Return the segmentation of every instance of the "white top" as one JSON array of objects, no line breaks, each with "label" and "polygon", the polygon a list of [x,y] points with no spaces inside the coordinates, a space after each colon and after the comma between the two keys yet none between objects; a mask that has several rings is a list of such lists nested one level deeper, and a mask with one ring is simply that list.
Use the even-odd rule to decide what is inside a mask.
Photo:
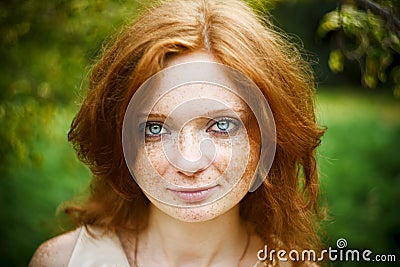
[{"label": "white top", "polygon": [[[100,228],[98,228],[91,226],[87,226],[93,235],[89,234],[86,228],[83,225],[79,230],[79,235],[67,267],[128,267],[130,266],[120,240],[117,234],[110,232],[104,235]],[[263,266],[267,266],[267,264],[258,261],[253,267]]]},{"label": "white top", "polygon": [[85,227],[81,227],[77,241],[68,264],[68,267],[130,267],[125,253],[119,238],[115,233],[103,234],[102,233],[99,228],[89,227],[90,231],[95,237],[90,235]]}]

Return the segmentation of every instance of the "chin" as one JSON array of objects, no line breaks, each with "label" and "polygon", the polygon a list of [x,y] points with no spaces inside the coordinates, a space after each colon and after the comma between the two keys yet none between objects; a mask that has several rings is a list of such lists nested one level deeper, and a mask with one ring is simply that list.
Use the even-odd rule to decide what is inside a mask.
[{"label": "chin", "polygon": [[228,210],[223,210],[219,207],[215,207],[214,208],[212,204],[208,204],[210,205],[200,207],[188,208],[177,208],[180,210],[175,211],[174,217],[179,220],[186,222],[194,223],[197,222],[203,222],[212,220],[226,212]]},{"label": "chin", "polygon": [[153,204],[153,208],[174,219],[184,222],[192,223],[209,221],[215,219],[220,216],[228,212],[232,211],[236,208],[239,208],[239,203],[242,198],[246,195],[247,191],[248,185],[243,183],[239,183],[235,188],[226,195],[221,198],[209,203],[209,204],[187,207],[188,206],[183,207],[175,206],[167,204],[155,199],[148,195],[147,196],[152,204]]},{"label": "chin", "polygon": [[170,217],[183,222],[193,223],[209,221],[223,214],[232,208],[228,206],[221,202],[221,200],[202,206],[185,207],[181,207],[173,206],[163,203],[153,199],[149,200],[153,203],[154,207]]}]

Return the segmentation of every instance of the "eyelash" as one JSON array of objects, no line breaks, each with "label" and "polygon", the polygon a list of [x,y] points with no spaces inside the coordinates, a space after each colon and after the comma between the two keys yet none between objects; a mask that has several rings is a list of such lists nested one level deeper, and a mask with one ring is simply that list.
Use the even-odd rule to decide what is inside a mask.
[{"label": "eyelash", "polygon": [[[206,132],[210,132],[215,135],[221,135],[226,136],[235,131],[236,131],[239,125],[236,119],[224,117],[221,118],[213,119],[214,123],[209,127],[207,128]],[[227,130],[214,130],[212,129],[215,125],[216,126],[218,127],[218,123],[222,123],[220,122],[228,122],[228,126]],[[233,129],[229,129],[231,124],[233,125]]]},{"label": "eyelash", "polygon": [[[141,127],[143,132],[144,130],[145,137],[149,139],[157,139],[161,137],[161,135],[170,134],[170,131],[166,128],[162,122],[157,122],[157,121],[155,122],[148,122],[144,123],[142,127]],[[150,127],[152,126],[157,126],[161,127],[160,133],[155,134],[153,133],[148,133],[148,131],[151,132]],[[166,132],[163,132],[164,131]]]},{"label": "eyelash", "polygon": [[[224,117],[220,118],[217,118],[212,120],[213,123],[206,129],[206,132],[217,136],[221,136],[225,137],[232,133],[236,131],[239,125],[239,124],[236,119]],[[143,123],[140,128],[142,132],[144,132],[146,140],[147,139],[157,139],[161,137],[162,135],[171,134],[171,132],[166,128],[162,122],[155,121],[151,121],[149,122]],[[218,127],[218,124],[223,122],[227,122],[228,126],[226,130],[218,129],[220,130],[212,129],[214,126]],[[160,133],[154,134],[156,133],[148,133],[151,132],[150,127],[152,126],[157,126],[161,127]],[[231,125],[233,125],[233,128],[231,128]]]}]

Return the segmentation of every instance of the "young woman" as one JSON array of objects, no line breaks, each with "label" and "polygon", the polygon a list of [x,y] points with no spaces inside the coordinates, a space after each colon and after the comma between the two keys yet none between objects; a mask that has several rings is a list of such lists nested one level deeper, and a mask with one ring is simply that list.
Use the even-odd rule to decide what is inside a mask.
[{"label": "young woman", "polygon": [[262,20],[244,3],[236,0],[173,0],[163,2],[150,9],[129,26],[115,43],[107,49],[92,73],[86,98],[73,122],[68,136],[81,160],[89,166],[93,175],[90,195],[85,202],[69,206],[66,211],[76,222],[77,229],[52,239],[40,246],[32,258],[30,266],[255,266],[279,265],[283,266],[310,265],[310,261],[284,259],[276,254],[260,259],[260,250],[289,250],[318,249],[320,244],[316,231],[315,213],[317,213],[318,177],[315,158],[315,150],[324,131],[316,123],[312,96],[314,89],[312,73],[296,48],[285,40],[268,21]]}]

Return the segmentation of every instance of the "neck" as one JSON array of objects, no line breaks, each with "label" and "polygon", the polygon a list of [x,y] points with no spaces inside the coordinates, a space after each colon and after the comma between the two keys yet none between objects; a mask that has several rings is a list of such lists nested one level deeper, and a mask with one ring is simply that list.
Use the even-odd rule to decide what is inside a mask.
[{"label": "neck", "polygon": [[217,262],[226,262],[227,259],[233,262],[228,266],[236,266],[245,248],[248,236],[245,225],[240,218],[238,205],[227,212],[211,220],[203,222],[184,222],[176,219],[166,214],[151,204],[150,211],[149,224],[147,229],[140,237],[139,252],[144,244],[146,251],[152,250],[153,255],[159,255],[161,260],[169,266],[209,266]]}]

